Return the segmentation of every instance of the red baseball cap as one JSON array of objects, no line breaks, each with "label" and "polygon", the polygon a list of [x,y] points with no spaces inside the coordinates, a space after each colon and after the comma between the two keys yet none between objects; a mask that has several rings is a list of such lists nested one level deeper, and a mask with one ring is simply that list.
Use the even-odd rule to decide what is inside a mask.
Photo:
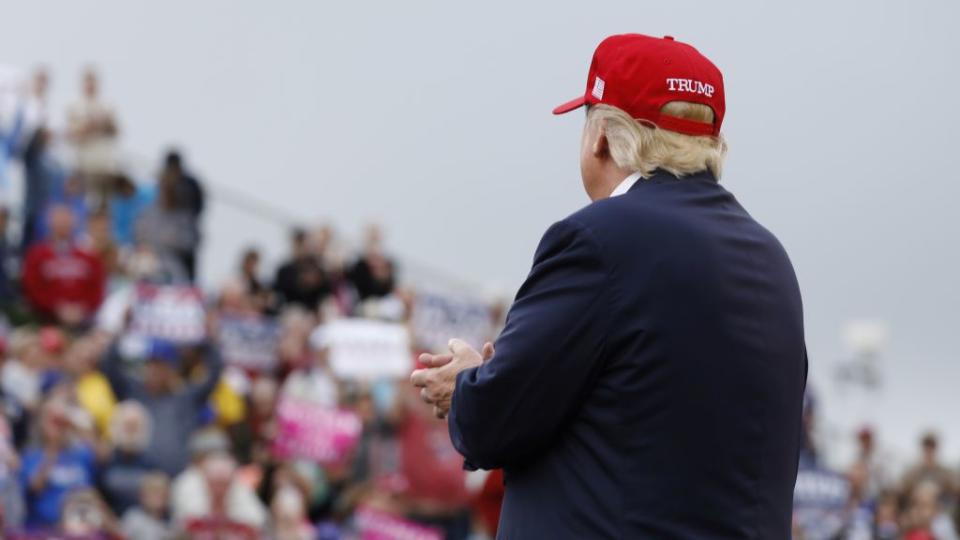
[{"label": "red baseball cap", "polygon": [[[576,98],[555,108],[553,114],[562,114],[586,105],[604,104],[616,107],[630,114],[633,118],[651,123],[663,129],[698,136],[719,134],[725,110],[724,92],[722,74],[716,66],[691,45],[677,41],[671,35],[660,38],[638,34],[624,34],[608,37],[599,44],[593,56],[584,95]],[[671,101],[684,101],[708,105],[714,112],[714,122],[710,124],[661,114],[661,108]]]}]

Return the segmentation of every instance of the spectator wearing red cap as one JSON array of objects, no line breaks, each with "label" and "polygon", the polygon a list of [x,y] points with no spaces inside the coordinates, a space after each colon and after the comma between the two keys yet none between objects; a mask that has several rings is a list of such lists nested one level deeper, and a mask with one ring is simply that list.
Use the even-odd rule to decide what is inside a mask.
[{"label": "spectator wearing red cap", "polygon": [[451,441],[472,467],[504,469],[506,489],[497,538],[788,539],[801,438],[802,403],[807,367],[800,293],[794,270],[781,244],[718,183],[726,147],[720,131],[725,110],[723,80],[717,67],[693,47],[675,40],[632,34],[608,37],[596,49],[583,95],[556,109],[557,114],[588,105],[580,158],[582,182],[591,204],[554,224],[545,234],[495,345],[480,353],[461,340],[450,340],[450,354],[421,356],[426,367],[410,377],[439,416],[447,415]]},{"label": "spectator wearing red cap", "polygon": [[105,276],[101,263],[97,257],[80,247],[73,239],[74,215],[66,205],[52,208],[50,215],[50,235],[46,241],[33,245],[26,254],[23,272],[23,286],[26,297],[37,312],[43,319],[55,321],[71,326],[78,326],[89,322],[101,303],[104,294]]}]

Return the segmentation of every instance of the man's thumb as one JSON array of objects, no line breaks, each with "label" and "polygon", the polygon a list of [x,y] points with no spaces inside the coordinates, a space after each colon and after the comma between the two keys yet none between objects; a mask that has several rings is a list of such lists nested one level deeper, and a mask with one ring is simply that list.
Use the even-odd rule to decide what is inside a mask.
[{"label": "man's thumb", "polygon": [[486,342],[482,349],[482,356],[484,361],[486,361],[493,357],[495,353],[495,350],[492,342]]}]

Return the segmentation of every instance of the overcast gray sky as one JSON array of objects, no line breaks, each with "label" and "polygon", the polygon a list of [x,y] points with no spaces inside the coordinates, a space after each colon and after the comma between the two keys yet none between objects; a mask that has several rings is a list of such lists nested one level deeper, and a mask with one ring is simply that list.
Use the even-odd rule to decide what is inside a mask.
[{"label": "overcast gray sky", "polygon": [[[793,2],[569,2],[556,0],[463,2],[301,2],[104,0],[99,2],[41,1],[7,3],[0,25],[0,63],[49,66],[53,76],[53,103],[59,112],[77,92],[79,69],[91,61],[102,70],[105,94],[120,112],[125,149],[155,161],[170,142],[181,145],[204,178],[284,209],[293,218],[331,222],[353,237],[369,219],[385,224],[393,251],[511,295],[527,271],[536,243],[547,226],[586,203],[576,162],[582,115],[551,117],[550,108],[582,91],[593,47],[607,34],[626,32],[671,34],[698,47],[724,71],[728,103],[724,129],[732,147],[723,183],[783,242],[795,263],[803,291],[813,380],[823,395],[825,414],[841,427],[871,418],[881,421],[881,438],[911,455],[918,430],[934,426],[947,434],[948,459],[960,461],[960,363],[960,305],[956,154],[960,116],[959,4],[955,1]],[[838,392],[831,380],[836,361],[845,354],[840,334],[844,321],[862,317],[881,319],[891,327],[884,391],[871,399]],[[284,229],[219,203],[214,186],[214,202],[207,224],[205,275],[210,282],[231,272],[240,246],[258,243],[274,261],[286,251]]]}]

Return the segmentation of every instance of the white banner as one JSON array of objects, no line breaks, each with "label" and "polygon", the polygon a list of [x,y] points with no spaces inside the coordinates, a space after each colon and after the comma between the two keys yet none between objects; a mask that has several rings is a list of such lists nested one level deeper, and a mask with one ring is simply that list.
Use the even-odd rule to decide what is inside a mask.
[{"label": "white banner", "polygon": [[340,319],[327,324],[322,329],[324,340],[330,351],[329,361],[331,369],[340,377],[368,379],[382,377],[406,377],[414,367],[408,332],[402,324],[360,319]]}]

